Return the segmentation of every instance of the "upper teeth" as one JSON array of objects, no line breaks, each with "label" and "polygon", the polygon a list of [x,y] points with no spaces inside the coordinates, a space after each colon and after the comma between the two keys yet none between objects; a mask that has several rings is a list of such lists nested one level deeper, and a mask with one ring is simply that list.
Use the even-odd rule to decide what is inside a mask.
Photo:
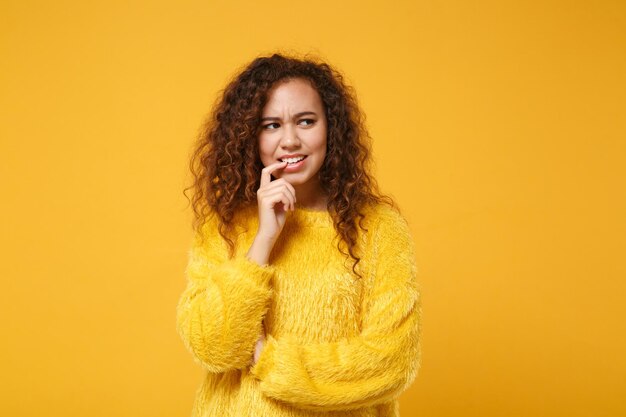
[{"label": "upper teeth", "polygon": [[300,161],[304,159],[304,156],[300,156],[302,157],[292,158],[284,158],[282,161],[284,162],[285,161],[289,163],[294,163]]}]

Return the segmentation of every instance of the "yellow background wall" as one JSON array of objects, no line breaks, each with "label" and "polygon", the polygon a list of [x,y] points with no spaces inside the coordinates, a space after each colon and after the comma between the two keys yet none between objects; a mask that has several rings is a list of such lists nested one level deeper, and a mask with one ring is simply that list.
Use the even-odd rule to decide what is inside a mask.
[{"label": "yellow background wall", "polygon": [[0,6],[0,176],[2,184],[0,317],[2,321],[0,411],[2,416],[188,416],[202,373],[175,332],[175,305],[185,285],[183,274],[191,232],[191,212],[181,191],[188,181],[188,154],[203,118],[228,76],[257,55],[277,50],[316,53],[341,69],[357,90],[373,136],[378,178],[384,191],[394,195],[411,225],[417,246],[423,296],[423,366],[417,381],[401,398],[402,416],[454,417],[527,416],[626,416],[626,261],[626,167],[626,4],[622,1],[335,1],[300,2],[207,1],[201,2],[117,1],[1,1]]}]

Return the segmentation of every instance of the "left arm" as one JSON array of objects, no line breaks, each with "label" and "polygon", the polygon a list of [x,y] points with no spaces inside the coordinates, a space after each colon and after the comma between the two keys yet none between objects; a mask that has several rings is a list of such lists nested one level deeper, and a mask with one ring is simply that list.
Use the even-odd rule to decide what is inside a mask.
[{"label": "left arm", "polygon": [[362,332],[357,336],[335,342],[299,344],[292,336],[278,339],[267,334],[266,343],[257,363],[251,369],[251,373],[260,379],[260,388],[265,395],[300,408],[315,410],[348,410],[387,402],[396,398],[413,383],[420,366],[420,322],[421,306],[419,290],[416,278],[417,270],[414,259],[414,245],[406,222],[396,211],[382,214],[373,241],[374,258],[377,262],[371,274],[371,283],[365,290],[363,309]]}]

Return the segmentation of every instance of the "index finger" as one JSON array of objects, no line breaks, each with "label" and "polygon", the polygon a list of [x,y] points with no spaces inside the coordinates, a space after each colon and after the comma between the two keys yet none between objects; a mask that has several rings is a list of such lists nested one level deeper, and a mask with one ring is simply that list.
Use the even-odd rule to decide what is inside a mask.
[{"label": "index finger", "polygon": [[274,163],[273,163],[262,169],[260,185],[262,187],[269,184],[271,181],[271,173],[280,168],[285,168],[280,166],[284,164],[285,164],[285,167],[287,163],[286,161],[280,162],[281,161]]}]

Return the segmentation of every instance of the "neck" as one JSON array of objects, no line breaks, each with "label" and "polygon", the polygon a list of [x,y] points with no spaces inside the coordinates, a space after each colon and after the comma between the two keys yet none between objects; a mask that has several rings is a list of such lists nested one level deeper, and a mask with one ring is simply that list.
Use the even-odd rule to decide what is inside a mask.
[{"label": "neck", "polygon": [[328,198],[322,190],[318,180],[315,182],[308,182],[304,184],[294,185],[297,200],[296,207],[300,206],[301,207],[314,210],[326,210],[327,206]]}]

